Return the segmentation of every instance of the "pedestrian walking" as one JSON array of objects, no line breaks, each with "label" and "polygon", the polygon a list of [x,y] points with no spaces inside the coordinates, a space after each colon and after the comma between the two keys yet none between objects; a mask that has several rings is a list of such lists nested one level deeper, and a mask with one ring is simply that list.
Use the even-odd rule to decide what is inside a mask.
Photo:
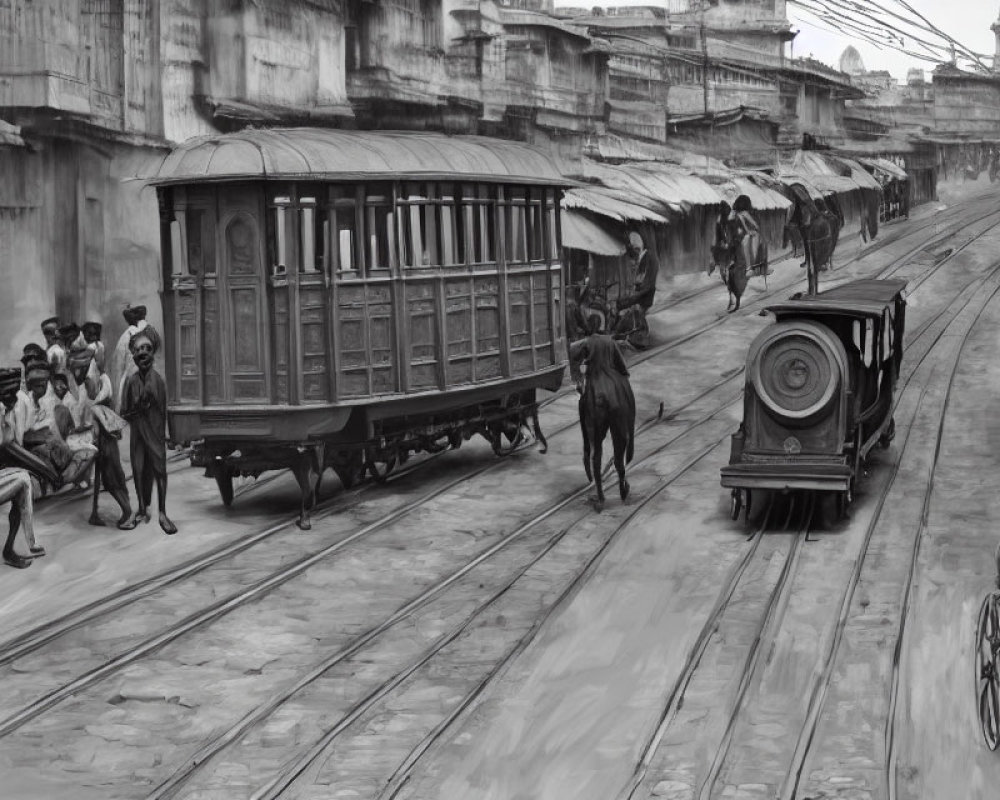
[{"label": "pedestrian walking", "polygon": [[160,340],[148,326],[131,337],[130,348],[136,368],[125,384],[122,399],[122,417],[130,424],[130,452],[138,509],[128,527],[133,528],[142,520],[148,523],[150,519],[149,509],[152,501],[152,488],[155,481],[157,489],[160,526],[165,533],[174,534],[178,530],[166,514],[167,477],[166,458],[167,417],[166,412],[166,388],[163,379],[154,367],[154,357]]}]

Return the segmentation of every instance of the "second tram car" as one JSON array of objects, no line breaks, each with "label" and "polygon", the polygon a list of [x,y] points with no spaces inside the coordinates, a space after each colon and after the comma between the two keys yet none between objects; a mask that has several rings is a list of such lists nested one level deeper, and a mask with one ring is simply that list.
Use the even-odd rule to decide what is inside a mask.
[{"label": "second tram car", "polygon": [[347,487],[368,471],[378,478],[413,452],[453,447],[478,432],[489,438],[498,454],[537,410],[536,390],[559,388],[566,364],[559,214],[561,188],[568,184],[547,154],[527,145],[491,139],[433,134],[302,129],[249,130],[191,140],[168,154],[150,181],[157,187],[161,215],[169,415],[173,441],[193,444],[192,461],[217,481],[225,504],[233,502],[233,476],[291,467],[303,493],[300,526],[306,527],[322,470],[332,466]]},{"label": "second tram car", "polygon": [[894,394],[902,357],[905,320],[905,280],[857,280],[811,296],[798,296],[768,308],[776,321],[760,332],[751,344],[747,355],[743,422],[732,440],[730,463],[721,470],[722,486],[731,489],[733,519],[744,509],[749,513],[754,490],[810,490],[835,493],[841,515],[851,503],[862,460],[877,443],[887,447],[894,434]]}]

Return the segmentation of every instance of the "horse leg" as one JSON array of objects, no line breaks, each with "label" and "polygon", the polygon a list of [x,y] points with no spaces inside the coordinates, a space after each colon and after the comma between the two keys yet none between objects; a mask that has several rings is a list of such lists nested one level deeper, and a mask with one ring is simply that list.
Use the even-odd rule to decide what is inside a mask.
[{"label": "horse leg", "polygon": [[625,477],[625,453],[628,442],[628,432],[623,430],[621,425],[615,425],[611,431],[613,448],[614,452],[614,464],[618,477],[619,491],[622,502],[625,502],[630,492],[630,487]]},{"label": "horse leg", "polygon": [[599,429],[595,431],[595,437],[593,443],[592,464],[593,478],[596,490],[596,496],[594,502],[595,510],[599,513],[603,510],[605,499],[602,482],[602,450],[603,440],[606,433],[606,426],[600,426],[603,430]]},{"label": "horse leg", "polygon": [[315,506],[315,488],[318,476],[313,466],[311,454],[302,453],[292,468],[292,470],[301,491],[300,516],[296,523],[301,530],[311,530],[310,510]]},{"label": "horse leg", "polygon": [[547,441],[541,430],[538,415],[537,408],[532,411],[532,415],[533,432],[536,440],[540,443],[541,447],[539,452],[543,454],[547,452]]},{"label": "horse leg", "polygon": [[583,461],[588,483],[593,481],[593,477],[591,467],[591,437],[590,432],[589,417],[586,412],[584,398],[581,396],[578,406],[583,443]]}]

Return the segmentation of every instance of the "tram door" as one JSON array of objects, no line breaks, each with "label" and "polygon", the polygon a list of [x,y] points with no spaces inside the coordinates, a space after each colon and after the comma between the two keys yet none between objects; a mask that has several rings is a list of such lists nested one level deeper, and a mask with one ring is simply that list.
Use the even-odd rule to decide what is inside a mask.
[{"label": "tram door", "polygon": [[263,211],[262,196],[259,192],[242,188],[238,193],[220,192],[219,205],[218,290],[217,336],[205,336],[203,346],[206,350],[206,362],[214,361],[222,378],[218,383],[224,403],[242,404],[267,403],[270,399],[267,339],[266,299],[263,245]]}]

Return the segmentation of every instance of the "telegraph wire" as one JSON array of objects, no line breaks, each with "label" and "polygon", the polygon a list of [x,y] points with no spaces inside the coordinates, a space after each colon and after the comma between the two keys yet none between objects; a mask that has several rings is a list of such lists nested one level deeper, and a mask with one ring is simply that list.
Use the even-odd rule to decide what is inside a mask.
[{"label": "telegraph wire", "polygon": [[[913,15],[909,17],[896,13],[874,0],[870,0],[866,6],[853,0],[787,0],[815,19],[821,19],[842,35],[863,35],[866,41],[881,47],[886,46],[921,60],[938,62],[950,60],[942,54],[952,52],[975,64],[978,69],[989,71],[979,55],[931,23],[904,0],[894,0]],[[882,17],[869,12],[866,8],[873,8],[889,16],[902,21],[910,28],[943,40],[947,44],[929,41],[915,34],[912,30],[900,28]],[[907,39],[919,45],[934,56],[923,55],[905,46]],[[886,41],[872,41],[871,36],[884,37]],[[878,33],[871,30],[873,22]],[[917,17],[921,22],[914,20],[913,16]]]}]

